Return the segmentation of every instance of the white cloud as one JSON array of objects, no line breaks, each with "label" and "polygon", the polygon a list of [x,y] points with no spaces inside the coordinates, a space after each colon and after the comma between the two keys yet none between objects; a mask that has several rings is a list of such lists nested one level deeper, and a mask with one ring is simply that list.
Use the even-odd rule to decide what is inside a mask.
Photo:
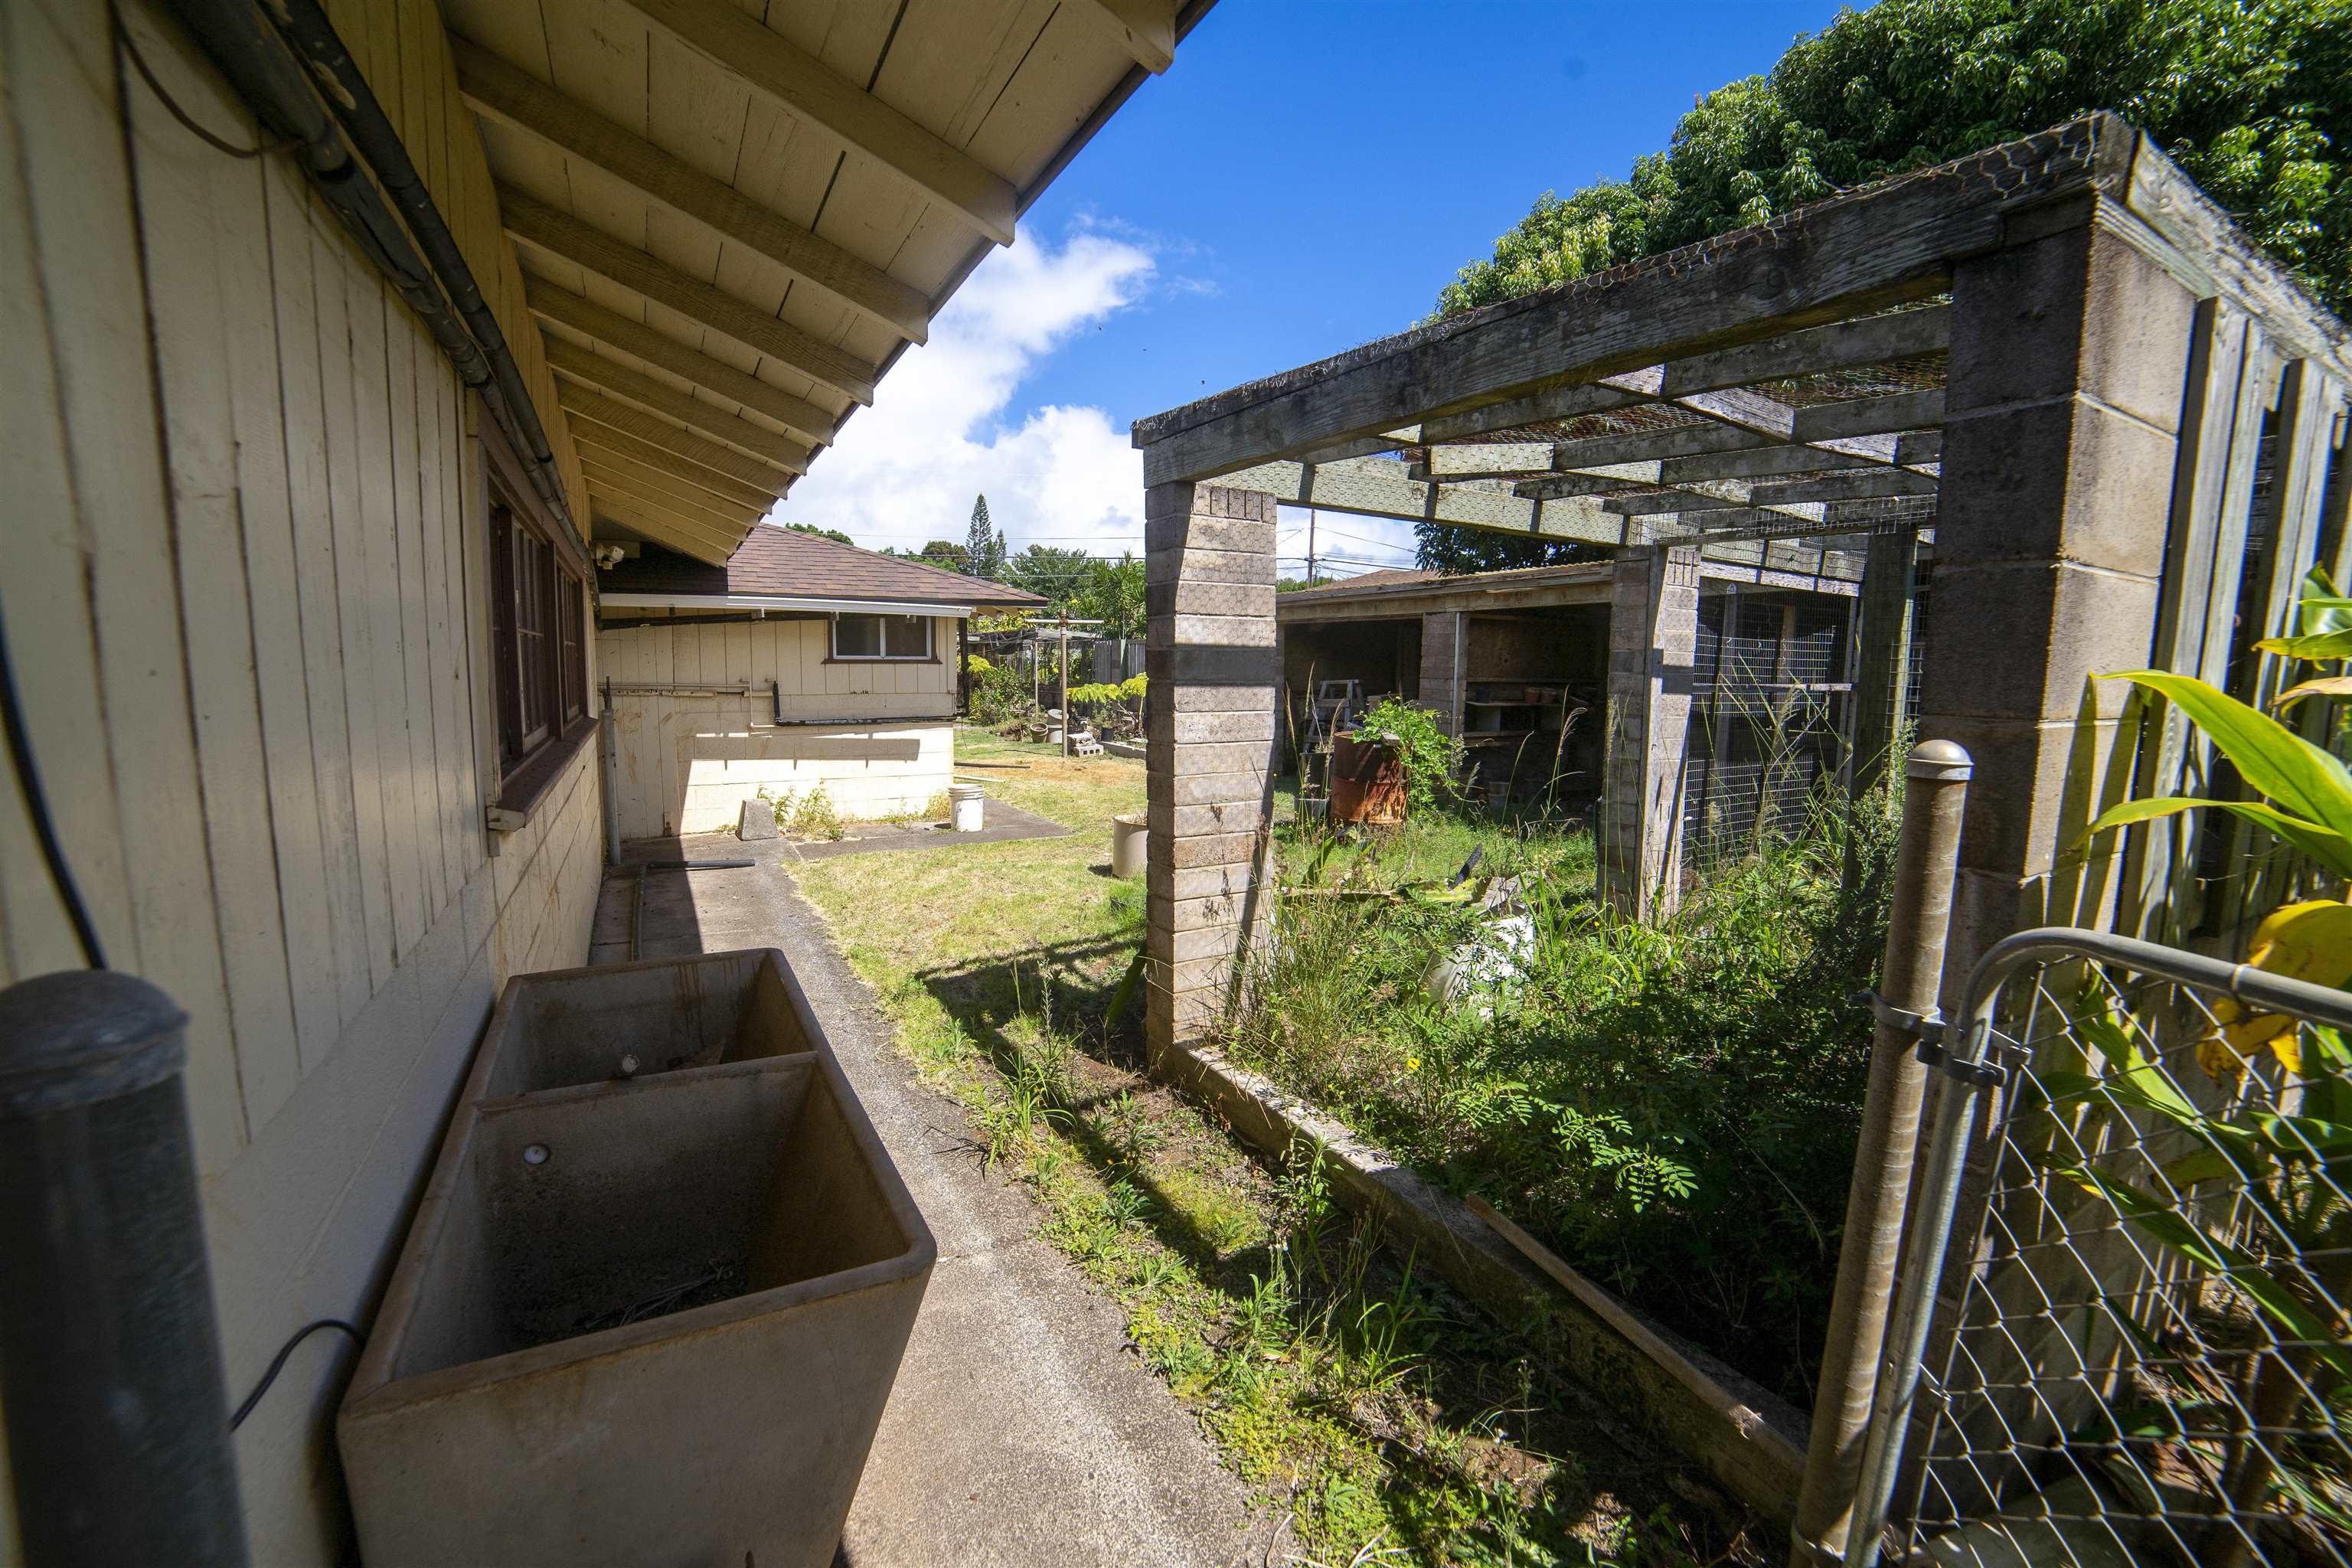
[{"label": "white cloud", "polygon": [[929,538],[963,539],[974,494],[986,493],[992,520],[1016,547],[1032,539],[1101,551],[1140,547],[1142,465],[1126,433],[1099,407],[1046,405],[1011,425],[1003,417],[1020,384],[1035,364],[1079,329],[1137,302],[1156,276],[1155,253],[1142,238],[1091,226],[1073,233],[1058,249],[1029,233],[983,261],[933,323],[929,344],[910,348],[883,382],[874,405],[856,414],[772,516],[778,521],[838,529],[865,544],[915,548]]}]

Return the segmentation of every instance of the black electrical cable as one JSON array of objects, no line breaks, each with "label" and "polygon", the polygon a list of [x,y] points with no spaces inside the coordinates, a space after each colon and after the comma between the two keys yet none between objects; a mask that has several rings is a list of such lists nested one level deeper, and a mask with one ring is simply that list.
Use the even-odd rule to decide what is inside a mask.
[{"label": "black electrical cable", "polygon": [[109,11],[114,41],[154,95],[183,127],[213,148],[233,158],[253,160],[299,144],[295,137],[265,142],[251,148],[239,147],[216,135],[194,120],[164,87],[134,45],[118,7],[110,5]]},{"label": "black electrical cable", "polygon": [[7,651],[5,621],[0,621],[0,721],[5,721],[6,742],[21,795],[50,878],[68,913],[89,968],[99,970],[108,968],[102,946],[58,841],[33,754]]},{"label": "black electrical cable", "polygon": [[364,1336],[359,1329],[343,1320],[325,1319],[312,1321],[296,1331],[280,1348],[256,1386],[231,1415],[229,1426],[232,1433],[241,1426],[270,1388],[292,1352],[309,1335],[320,1329],[336,1329],[350,1336],[356,1345],[364,1345]]}]

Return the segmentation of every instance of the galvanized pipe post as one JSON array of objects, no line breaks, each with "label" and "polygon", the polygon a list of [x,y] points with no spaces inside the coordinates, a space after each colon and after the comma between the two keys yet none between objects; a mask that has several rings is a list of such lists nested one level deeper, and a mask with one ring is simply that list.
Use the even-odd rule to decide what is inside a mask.
[{"label": "galvanized pipe post", "polygon": [[1940,986],[1971,758],[1950,741],[1929,741],[1914,748],[1906,763],[1904,817],[1878,995],[1885,1005],[1877,1028],[1803,1479],[1792,1531],[1791,1568],[1821,1568],[1843,1560],[1852,1514],[1863,1436],[1868,1425],[1904,1227],[1927,1071],[1916,1054],[1920,1036],[1895,1014],[1932,1018]]},{"label": "galvanized pipe post", "polygon": [[183,1080],[185,1016],[156,986],[120,972],[85,971],[44,975],[0,992],[0,1383],[21,1543],[27,1566],[149,1563],[230,1568],[247,1556]]}]

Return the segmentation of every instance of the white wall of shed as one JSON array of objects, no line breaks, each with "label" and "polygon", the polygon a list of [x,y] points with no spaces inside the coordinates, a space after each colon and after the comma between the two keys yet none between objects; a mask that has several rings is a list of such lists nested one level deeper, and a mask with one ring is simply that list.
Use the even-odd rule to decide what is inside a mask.
[{"label": "white wall of shed", "polygon": [[[241,1395],[294,1327],[326,1315],[368,1321],[493,996],[508,974],[583,961],[601,866],[593,747],[578,756],[526,828],[489,853],[476,736],[485,689],[480,478],[448,363],[283,158],[230,159],[191,137],[111,55],[105,6],[25,0],[0,7],[0,471],[8,477],[0,596],[34,748],[68,854],[114,965],[159,984],[190,1014],[188,1092],[229,1391]],[[306,1342],[236,1439],[244,1503],[256,1563],[334,1562],[345,1523],[330,1434],[351,1351],[326,1336]],[[13,784],[0,790],[0,984],[80,963]],[[136,2],[122,8],[142,50],[191,115],[229,140],[253,144],[257,127],[175,27]],[[21,1557],[0,1486],[0,1565]]]},{"label": "white wall of shed", "polygon": [[[599,670],[614,682],[614,804],[624,840],[723,830],[735,826],[742,801],[767,788],[771,795],[806,795],[820,784],[845,816],[873,818],[921,810],[950,782],[955,693],[956,621],[935,617],[933,661],[829,661],[830,622],[814,618],[606,629],[598,633]],[[688,687],[750,686],[748,695],[702,696],[625,691],[626,686]],[[785,718],[855,722],[776,726],[775,686],[781,686]]]}]

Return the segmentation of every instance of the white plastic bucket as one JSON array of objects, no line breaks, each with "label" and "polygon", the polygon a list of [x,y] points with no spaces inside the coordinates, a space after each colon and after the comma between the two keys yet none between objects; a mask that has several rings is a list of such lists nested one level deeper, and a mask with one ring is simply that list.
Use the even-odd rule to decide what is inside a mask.
[{"label": "white plastic bucket", "polygon": [[983,793],[980,784],[954,784],[950,786],[952,828],[959,832],[980,832],[983,826]]}]

